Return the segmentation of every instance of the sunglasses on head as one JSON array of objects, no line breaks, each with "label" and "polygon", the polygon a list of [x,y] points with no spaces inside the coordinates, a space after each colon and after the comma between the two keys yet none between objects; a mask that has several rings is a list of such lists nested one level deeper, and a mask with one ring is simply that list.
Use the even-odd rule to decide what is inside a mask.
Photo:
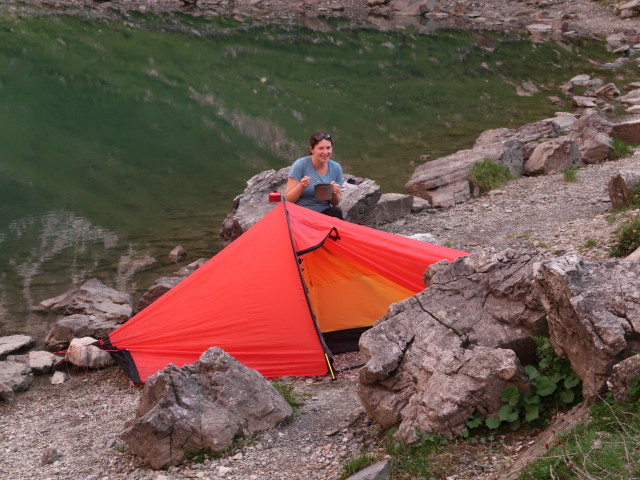
[{"label": "sunglasses on head", "polygon": [[318,142],[322,140],[331,140],[332,138],[330,134],[321,134],[313,136],[314,140],[318,141]]}]

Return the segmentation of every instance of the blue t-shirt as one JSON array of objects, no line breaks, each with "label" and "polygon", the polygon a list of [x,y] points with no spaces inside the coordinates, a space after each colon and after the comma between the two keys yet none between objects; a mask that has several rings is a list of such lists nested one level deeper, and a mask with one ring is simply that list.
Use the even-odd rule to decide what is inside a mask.
[{"label": "blue t-shirt", "polygon": [[330,183],[333,181],[340,185],[343,183],[343,175],[341,166],[336,162],[332,160],[328,160],[328,169],[326,175],[320,175],[315,169],[312,163],[311,156],[306,156],[296,160],[290,168],[288,176],[300,182],[304,176],[310,176],[310,186],[304,189],[296,204],[310,209],[319,212],[323,211],[331,206],[329,201],[319,201],[315,199],[314,186],[319,183]]}]

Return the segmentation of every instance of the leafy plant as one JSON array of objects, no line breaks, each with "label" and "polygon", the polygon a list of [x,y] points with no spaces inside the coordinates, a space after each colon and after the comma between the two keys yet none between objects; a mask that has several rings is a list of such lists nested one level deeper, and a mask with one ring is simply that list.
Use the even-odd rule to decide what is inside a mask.
[{"label": "leafy plant", "polygon": [[345,480],[357,472],[373,464],[377,461],[376,457],[369,455],[363,454],[347,462],[343,467],[343,472],[338,480]]},{"label": "leafy plant", "polygon": [[611,140],[610,145],[609,155],[608,156],[610,160],[615,160],[626,157],[631,156],[634,152],[635,146],[629,144],[619,139],[615,138]]},{"label": "leafy plant", "polygon": [[594,247],[598,244],[597,240],[596,240],[592,238],[587,238],[589,239],[586,239],[582,246],[583,249],[589,249]]},{"label": "leafy plant", "polygon": [[636,218],[625,221],[618,229],[616,233],[617,243],[610,249],[610,257],[623,257],[628,255],[640,247],[640,217],[636,217]]},{"label": "leafy plant", "polygon": [[538,421],[543,418],[545,412],[561,407],[569,407],[581,399],[581,381],[573,371],[568,360],[557,355],[554,350],[549,339],[544,337],[532,337],[537,347],[536,352],[538,359],[537,365],[527,365],[525,369],[530,379],[532,388],[530,392],[521,392],[516,385],[508,385],[501,393],[501,401],[505,403],[500,409],[497,416],[489,416],[485,418],[476,412],[467,421],[464,436],[468,435],[469,430],[483,425],[490,429],[496,429],[504,425],[509,425],[512,430],[517,430],[524,424],[530,424]]},{"label": "leafy plant", "polygon": [[572,182],[576,181],[576,179],[578,168],[574,167],[567,167],[562,170],[564,181],[568,182]]},{"label": "leafy plant", "polygon": [[474,164],[469,174],[469,181],[472,187],[478,188],[481,194],[486,193],[491,190],[499,187],[511,179],[516,178],[509,170],[508,168],[503,165],[498,164],[488,158]]}]

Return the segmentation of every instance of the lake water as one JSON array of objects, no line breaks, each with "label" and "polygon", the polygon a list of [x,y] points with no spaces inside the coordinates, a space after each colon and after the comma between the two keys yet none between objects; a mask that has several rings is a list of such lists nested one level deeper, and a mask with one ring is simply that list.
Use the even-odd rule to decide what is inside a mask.
[{"label": "lake water", "polygon": [[250,177],[266,169],[280,169],[306,153],[307,136],[315,129],[329,130],[335,138],[334,157],[348,173],[375,179],[385,192],[401,192],[422,154],[436,158],[471,146],[480,132],[493,127],[514,127],[551,116],[557,109],[546,97],[558,94],[558,87],[579,72],[607,78],[610,72],[597,71],[586,59],[613,60],[600,44],[577,41],[571,44],[539,43],[499,35],[450,31],[422,32],[416,29],[383,32],[339,22],[327,23],[319,31],[300,26],[167,17],[131,16],[117,24],[64,16],[45,15],[20,18],[5,13],[0,24],[0,336],[21,332],[43,337],[53,319],[28,312],[28,307],[96,277],[114,288],[139,296],[158,276],[170,275],[177,269],[167,255],[178,244],[189,252],[189,261],[214,255],[220,248],[218,233],[222,220]]}]

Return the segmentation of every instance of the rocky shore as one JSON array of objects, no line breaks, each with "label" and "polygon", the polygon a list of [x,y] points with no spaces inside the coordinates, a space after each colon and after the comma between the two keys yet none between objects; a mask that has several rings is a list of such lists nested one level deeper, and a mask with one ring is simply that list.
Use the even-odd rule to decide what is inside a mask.
[{"label": "rocky shore", "polygon": [[[117,437],[125,422],[134,417],[141,393],[116,367],[94,372],[68,370],[69,378],[63,385],[51,385],[45,376],[37,387],[19,395],[15,402],[0,402],[0,477],[11,479],[138,479],[171,480],[199,478],[212,480],[283,479],[323,480],[340,476],[344,462],[363,450],[381,455],[372,423],[367,420],[356,394],[357,371],[348,368],[361,363],[356,353],[337,356],[338,380],[332,381],[326,378],[280,379],[306,398],[294,422],[238,446],[229,456],[173,467],[166,471],[152,471],[127,451]],[[576,181],[566,181],[562,173],[514,179],[499,189],[448,209],[425,211],[379,227],[385,231],[404,234],[431,233],[442,243],[473,253],[487,248],[542,247],[557,253],[576,252],[586,259],[607,258],[615,232],[626,216],[612,211],[607,192],[607,182],[618,170],[640,170],[640,152],[621,160],[586,166],[578,171]],[[475,27],[484,25],[499,29],[524,28],[542,15],[552,18],[567,15],[580,34],[602,38],[625,29],[636,29],[637,20],[620,19],[613,6],[594,1],[580,0],[570,3],[497,1],[472,3],[444,1],[436,2],[453,18],[457,4],[464,4],[467,12],[474,13],[464,21]],[[365,19],[373,8],[385,9],[384,2],[299,1],[293,10],[287,1],[237,2],[199,0],[197,4],[183,0],[184,8],[241,14],[271,15],[278,18],[313,11]],[[534,439],[519,435],[506,441],[497,438],[493,455],[484,455],[486,448],[475,449],[467,445],[451,445],[447,453],[453,458],[447,480],[499,479],[504,468]],[[50,0],[46,2],[27,0],[20,2],[4,2],[2,8],[38,5],[52,10],[69,9],[127,10],[175,10],[176,1],[135,1]]]}]

